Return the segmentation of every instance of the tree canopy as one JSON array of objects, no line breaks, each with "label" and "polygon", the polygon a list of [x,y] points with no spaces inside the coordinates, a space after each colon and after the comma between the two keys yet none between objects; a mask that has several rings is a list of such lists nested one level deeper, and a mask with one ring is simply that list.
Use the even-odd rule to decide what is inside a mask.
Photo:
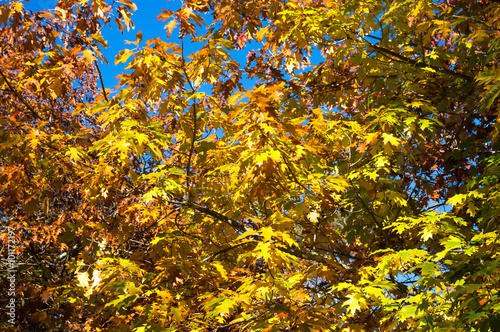
[{"label": "tree canopy", "polygon": [[[18,0],[0,5],[0,220],[16,237],[16,323],[1,321],[1,330],[24,331],[494,331],[500,324],[500,232],[498,228],[500,209],[499,103],[500,85],[500,3],[487,0],[186,0],[178,11],[164,10],[157,18],[165,22],[165,34],[145,41],[137,25],[137,38],[111,60],[101,54],[107,43],[101,32],[106,26],[123,31],[132,29],[135,4],[128,0],[60,0],[54,9],[31,12]],[[101,69],[105,61],[126,65],[115,87],[104,86]],[[6,270],[8,233],[3,231],[2,271]],[[3,274],[0,283],[7,290],[10,281]],[[2,294],[2,309],[10,299]]]}]

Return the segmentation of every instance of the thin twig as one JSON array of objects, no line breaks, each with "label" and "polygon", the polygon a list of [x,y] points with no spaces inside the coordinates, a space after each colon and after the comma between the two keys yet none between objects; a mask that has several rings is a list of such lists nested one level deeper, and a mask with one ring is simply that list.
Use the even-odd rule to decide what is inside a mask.
[{"label": "thin twig", "polygon": [[231,250],[241,246],[248,243],[249,242],[245,242],[225,248],[213,254],[202,260],[202,262],[211,261],[217,256]]},{"label": "thin twig", "polygon": [[108,99],[106,92],[106,90],[104,84],[102,75],[98,64],[97,60],[94,60],[94,63],[96,67],[99,77],[103,94],[104,98],[107,101],[105,102],[109,102]]}]

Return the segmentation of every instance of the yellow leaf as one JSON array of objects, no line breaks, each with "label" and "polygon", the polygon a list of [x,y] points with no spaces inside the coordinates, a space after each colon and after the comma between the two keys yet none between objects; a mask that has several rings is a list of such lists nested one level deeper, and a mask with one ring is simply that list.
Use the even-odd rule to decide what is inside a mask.
[{"label": "yellow leaf", "polygon": [[221,263],[219,262],[215,262],[213,265],[221,275],[223,278],[223,279],[227,281],[228,279],[227,273],[225,269]]},{"label": "yellow leaf", "polygon": [[385,133],[382,135],[384,139],[384,144],[390,143],[392,146],[396,147],[400,145],[400,140],[391,134],[387,134]]},{"label": "yellow leaf", "polygon": [[465,200],[466,196],[467,195],[462,194],[458,194],[448,199],[447,204],[454,206],[461,204]]},{"label": "yellow leaf", "polygon": [[223,316],[229,313],[232,308],[236,303],[233,299],[227,298],[223,300],[221,304],[217,307],[216,312],[217,315],[221,315]]},{"label": "yellow leaf", "polygon": [[468,213],[473,217],[474,217],[479,209],[479,208],[470,201],[469,201],[467,205],[468,209],[467,208],[467,213]]},{"label": "yellow leaf", "polygon": [[433,226],[428,226],[421,232],[420,233],[421,237],[423,241],[425,241],[432,237],[435,232],[436,232],[436,228]]},{"label": "yellow leaf", "polygon": [[476,42],[481,43],[484,41],[490,39],[489,34],[487,30],[482,30],[478,29],[478,30],[474,32],[471,36],[471,39],[476,40]]},{"label": "yellow leaf", "polygon": [[275,161],[280,162],[281,160],[281,155],[279,151],[277,150],[271,150],[269,154],[270,158],[274,160]]},{"label": "yellow leaf", "polygon": [[94,62],[97,58],[95,56],[94,52],[90,50],[84,50],[82,53],[82,58],[87,60],[90,63]]},{"label": "yellow leaf", "polygon": [[294,246],[298,248],[299,248],[299,246],[297,242],[291,237],[287,234],[289,233],[282,233],[281,235],[284,242],[285,242],[290,246]]},{"label": "yellow leaf", "polygon": [[271,252],[270,252],[269,248],[270,244],[261,242],[261,243],[258,244],[255,249],[258,253],[258,257],[260,257],[267,261],[269,260]]},{"label": "yellow leaf", "polygon": [[255,38],[256,40],[257,41],[262,41],[264,37],[267,33],[268,32],[268,28],[266,27],[261,28],[257,33]]},{"label": "yellow leaf", "polygon": [[[98,288],[102,279],[101,279],[100,275],[101,271],[99,270],[94,270],[92,276],[92,285],[89,287],[87,287],[87,291],[85,294],[85,296],[90,297],[92,294],[94,290]],[[88,277],[86,273],[87,279],[87,283],[88,281]]]},{"label": "yellow leaf", "polygon": [[264,227],[262,228],[261,228],[260,232],[264,240],[264,242],[267,242],[271,241],[272,237],[274,234],[274,230],[270,227]]},{"label": "yellow leaf", "polygon": [[366,301],[359,293],[357,294],[350,294],[346,296],[350,299],[344,302],[344,306],[347,306],[347,311],[351,314],[349,315],[354,315],[358,310],[360,311],[366,307]]},{"label": "yellow leaf", "polygon": [[378,135],[380,135],[377,133],[372,133],[365,136],[365,142],[371,144],[371,143],[375,143],[378,139]]},{"label": "yellow leaf", "polygon": [[177,24],[175,20],[173,20],[171,21],[165,25],[165,28],[167,32],[167,38],[170,38],[171,34],[173,30],[176,26]]},{"label": "yellow leaf", "polygon": [[11,4],[11,10],[14,12],[21,12],[23,10],[23,6],[21,2],[15,2]]},{"label": "yellow leaf", "polygon": [[244,92],[235,92],[228,100],[228,105],[234,106],[238,102],[246,96],[246,93]]},{"label": "yellow leaf", "polygon": [[386,195],[387,195],[387,197],[397,204],[397,205],[401,207],[403,206],[407,206],[407,202],[404,195],[401,193],[395,191],[389,190],[388,191]]},{"label": "yellow leaf", "polygon": [[[237,242],[246,238],[251,235],[254,235],[256,233],[255,230],[249,229],[251,230],[248,230],[239,236],[235,239],[235,242]],[[251,240],[246,240],[249,241]]]},{"label": "yellow leaf", "polygon": [[134,51],[127,49],[124,50],[119,52],[119,53],[116,57],[115,64],[121,63],[125,63],[130,56],[134,54]]},{"label": "yellow leaf", "polygon": [[128,32],[132,26],[133,29],[134,27],[134,26],[129,16],[129,13],[126,11],[122,9],[123,10],[119,10],[119,12],[121,15],[123,19],[123,23],[124,22]]},{"label": "yellow leaf", "polygon": [[86,272],[82,272],[77,274],[77,280],[78,280],[81,287],[85,288],[89,288],[89,277],[87,273]]},{"label": "yellow leaf", "polygon": [[376,156],[375,166],[378,167],[384,167],[384,166],[389,164],[389,161],[387,157],[383,156],[378,156],[377,158]]},{"label": "yellow leaf", "polygon": [[318,222],[318,218],[320,215],[319,213],[315,211],[311,211],[308,215],[308,219],[313,223],[317,223]]},{"label": "yellow leaf", "polygon": [[70,157],[73,161],[79,161],[81,158],[81,154],[78,150],[77,148],[73,147],[69,147],[67,153],[66,151],[66,155]]},{"label": "yellow leaf", "polygon": [[177,307],[171,307],[171,313],[174,318],[177,322],[181,322],[183,320],[182,315],[182,311]]}]

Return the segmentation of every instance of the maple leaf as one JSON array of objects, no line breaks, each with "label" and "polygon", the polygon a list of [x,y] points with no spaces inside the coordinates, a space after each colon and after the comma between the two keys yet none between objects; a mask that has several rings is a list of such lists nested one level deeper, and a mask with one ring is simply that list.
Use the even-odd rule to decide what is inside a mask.
[{"label": "maple leaf", "polygon": [[349,314],[352,315],[356,314],[356,312],[361,310],[365,308],[366,306],[366,301],[362,298],[361,294],[349,294],[348,296],[347,294],[348,300],[344,301],[343,305],[346,306]]},{"label": "maple leaf", "polygon": [[92,63],[97,60],[97,59],[93,51],[89,50],[84,50],[82,53],[82,59],[84,59],[90,63]]},{"label": "maple leaf", "polygon": [[318,222],[318,217],[319,219],[320,215],[317,211],[312,211],[308,214],[308,218],[311,222],[316,223]]},{"label": "maple leaf", "polygon": [[79,283],[80,286],[84,288],[89,288],[89,277],[87,273],[86,272],[82,272],[77,274],[77,279]]},{"label": "maple leaf", "polygon": [[51,293],[48,291],[44,291],[41,295],[41,299],[45,302],[47,303],[49,300]]},{"label": "maple leaf", "polygon": [[259,230],[261,231],[259,231],[263,238],[265,242],[270,242],[274,233],[273,229],[270,227],[264,227]]},{"label": "maple leaf", "polygon": [[167,38],[170,38],[171,35],[173,30],[176,27],[177,23],[174,19],[167,24],[165,25],[165,29],[167,32]]}]

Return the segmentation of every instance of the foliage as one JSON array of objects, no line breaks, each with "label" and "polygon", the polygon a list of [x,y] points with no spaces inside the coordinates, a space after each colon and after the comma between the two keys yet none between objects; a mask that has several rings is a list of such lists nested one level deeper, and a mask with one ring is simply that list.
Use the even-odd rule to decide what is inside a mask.
[{"label": "foliage", "polygon": [[[26,11],[22,2],[12,1],[0,6],[0,218],[18,236],[17,309],[20,314],[14,327],[3,321],[2,328],[21,331],[492,331],[500,322],[500,232],[497,227],[500,211],[498,98],[500,91],[500,5],[496,1],[367,0],[249,0],[231,1],[189,0],[176,12],[166,10],[157,17],[165,22],[167,37],[143,41],[141,32],[114,60],[127,66],[114,90],[103,86],[100,69],[106,44],[100,31],[106,24],[122,30],[133,28],[131,16],[136,6],[128,0],[110,1],[63,0],[52,10]],[[186,55],[184,43],[197,44],[197,51]]]}]

